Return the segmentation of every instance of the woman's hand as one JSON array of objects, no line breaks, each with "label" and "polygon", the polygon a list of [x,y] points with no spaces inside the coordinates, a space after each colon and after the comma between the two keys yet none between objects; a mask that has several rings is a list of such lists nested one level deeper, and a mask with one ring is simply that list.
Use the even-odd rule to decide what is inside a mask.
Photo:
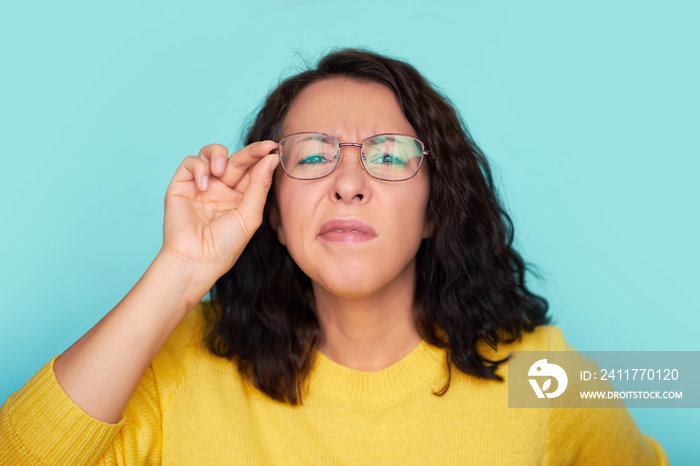
[{"label": "woman's hand", "polygon": [[220,145],[205,146],[196,157],[187,157],[175,173],[166,193],[163,248],[136,285],[108,314],[55,361],[54,369],[58,382],[69,397],[89,415],[105,422],[116,422],[148,366],[172,332],[192,308],[206,293],[217,279],[232,266],[261,222],[263,209],[279,156],[269,153],[276,147],[273,141],[253,143],[229,157],[227,149]]},{"label": "woman's hand", "polygon": [[229,157],[227,148],[218,144],[207,145],[201,149],[197,157],[189,156],[184,160],[176,172],[167,190],[165,198],[164,237],[161,253],[180,261],[202,278],[206,277],[212,283],[231,268],[262,221],[263,208],[272,180],[273,172],[278,162],[278,155],[269,153],[277,146],[272,140],[252,143]]}]

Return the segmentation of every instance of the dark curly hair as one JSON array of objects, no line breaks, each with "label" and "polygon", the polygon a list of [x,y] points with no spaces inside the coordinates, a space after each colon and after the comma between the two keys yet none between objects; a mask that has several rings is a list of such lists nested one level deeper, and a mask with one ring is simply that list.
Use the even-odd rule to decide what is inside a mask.
[{"label": "dark curly hair", "polygon": [[[495,369],[506,360],[488,360],[476,350],[480,340],[493,347],[518,340],[523,332],[548,323],[547,302],[527,289],[525,280],[526,264],[513,247],[513,224],[499,201],[487,159],[471,138],[455,109],[410,64],[362,50],[347,49],[332,52],[321,59],[316,67],[284,80],[267,98],[248,132],[245,143],[278,138],[286,114],[295,98],[310,84],[327,78],[338,77],[381,83],[392,90],[403,112],[418,136],[435,157],[430,171],[431,187],[426,217],[434,224],[433,236],[423,241],[417,253],[417,274],[415,296],[415,322],[421,337],[429,344],[446,349],[447,381],[438,395],[444,394],[450,386],[453,365],[462,372],[485,379],[502,380]],[[239,370],[253,385],[273,399],[299,405],[308,375],[312,367],[320,332],[310,280],[294,262],[269,224],[269,207],[273,194],[271,189],[261,225],[232,269],[217,281],[212,291],[213,304],[209,314],[211,325],[206,341],[211,352],[235,361]]]}]

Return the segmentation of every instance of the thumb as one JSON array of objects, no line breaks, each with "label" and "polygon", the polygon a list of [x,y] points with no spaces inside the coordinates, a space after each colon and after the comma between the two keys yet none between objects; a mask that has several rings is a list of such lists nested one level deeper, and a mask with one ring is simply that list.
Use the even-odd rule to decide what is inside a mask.
[{"label": "thumb", "polygon": [[241,215],[252,223],[254,222],[254,230],[258,227],[262,221],[262,215],[267,196],[272,183],[273,173],[279,162],[279,158],[277,154],[269,154],[259,161],[253,168],[250,176],[250,180],[238,208]]}]

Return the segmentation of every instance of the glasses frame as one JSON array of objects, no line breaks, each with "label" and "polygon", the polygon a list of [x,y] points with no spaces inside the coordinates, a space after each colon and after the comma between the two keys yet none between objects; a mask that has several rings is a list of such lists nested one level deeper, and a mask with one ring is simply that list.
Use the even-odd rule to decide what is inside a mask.
[{"label": "glasses frame", "polygon": [[[330,175],[337,167],[342,157],[342,147],[348,146],[360,148],[360,161],[364,171],[371,177],[380,181],[397,182],[408,181],[417,175],[421,168],[426,157],[433,163],[434,157],[430,151],[426,151],[424,143],[416,137],[400,133],[381,133],[370,136],[364,139],[359,143],[351,142],[341,143],[338,138],[330,134],[321,132],[306,131],[302,132],[292,133],[284,136],[278,143],[278,147],[270,153],[280,153],[279,145],[286,139],[292,136],[303,135],[307,134],[320,135],[331,138],[336,141],[338,146],[337,155],[332,169],[325,175],[313,178],[300,178],[291,175],[286,169],[280,157],[280,165],[286,175],[293,179],[304,181],[309,181],[321,179]],[[415,173],[410,177],[405,179],[397,180],[386,179],[375,176],[370,173],[365,164],[365,158],[362,151],[362,145],[368,140],[380,136],[401,136],[410,138],[418,142],[421,148],[421,161]]]}]

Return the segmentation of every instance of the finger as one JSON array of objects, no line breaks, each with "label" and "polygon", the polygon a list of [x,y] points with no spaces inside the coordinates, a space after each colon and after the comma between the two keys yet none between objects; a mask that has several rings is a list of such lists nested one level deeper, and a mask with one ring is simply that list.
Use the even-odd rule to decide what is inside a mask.
[{"label": "finger", "polygon": [[219,176],[220,180],[228,186],[233,187],[237,185],[249,169],[258,163],[264,157],[270,154],[272,150],[276,148],[278,144],[273,141],[262,141],[250,144],[239,151],[233,154],[229,157],[225,171],[222,176]]},{"label": "finger", "polygon": [[194,180],[196,185],[200,191],[207,191],[209,186],[209,175],[210,173],[209,164],[204,161],[203,160],[193,156],[189,156],[185,158],[173,177],[173,182],[189,182]]},{"label": "finger", "polygon": [[228,154],[228,149],[224,146],[220,144],[211,144],[205,146],[199,151],[198,158],[202,159],[209,164],[211,173],[218,177],[222,176],[226,169]]},{"label": "finger", "polygon": [[233,189],[237,192],[238,192],[242,195],[246,190],[250,180],[250,174],[252,170],[249,169],[240,180]]},{"label": "finger", "polygon": [[241,214],[251,225],[257,228],[262,221],[262,215],[268,192],[272,183],[273,173],[279,161],[277,154],[270,154],[264,158],[252,168],[248,185],[238,209]]}]

